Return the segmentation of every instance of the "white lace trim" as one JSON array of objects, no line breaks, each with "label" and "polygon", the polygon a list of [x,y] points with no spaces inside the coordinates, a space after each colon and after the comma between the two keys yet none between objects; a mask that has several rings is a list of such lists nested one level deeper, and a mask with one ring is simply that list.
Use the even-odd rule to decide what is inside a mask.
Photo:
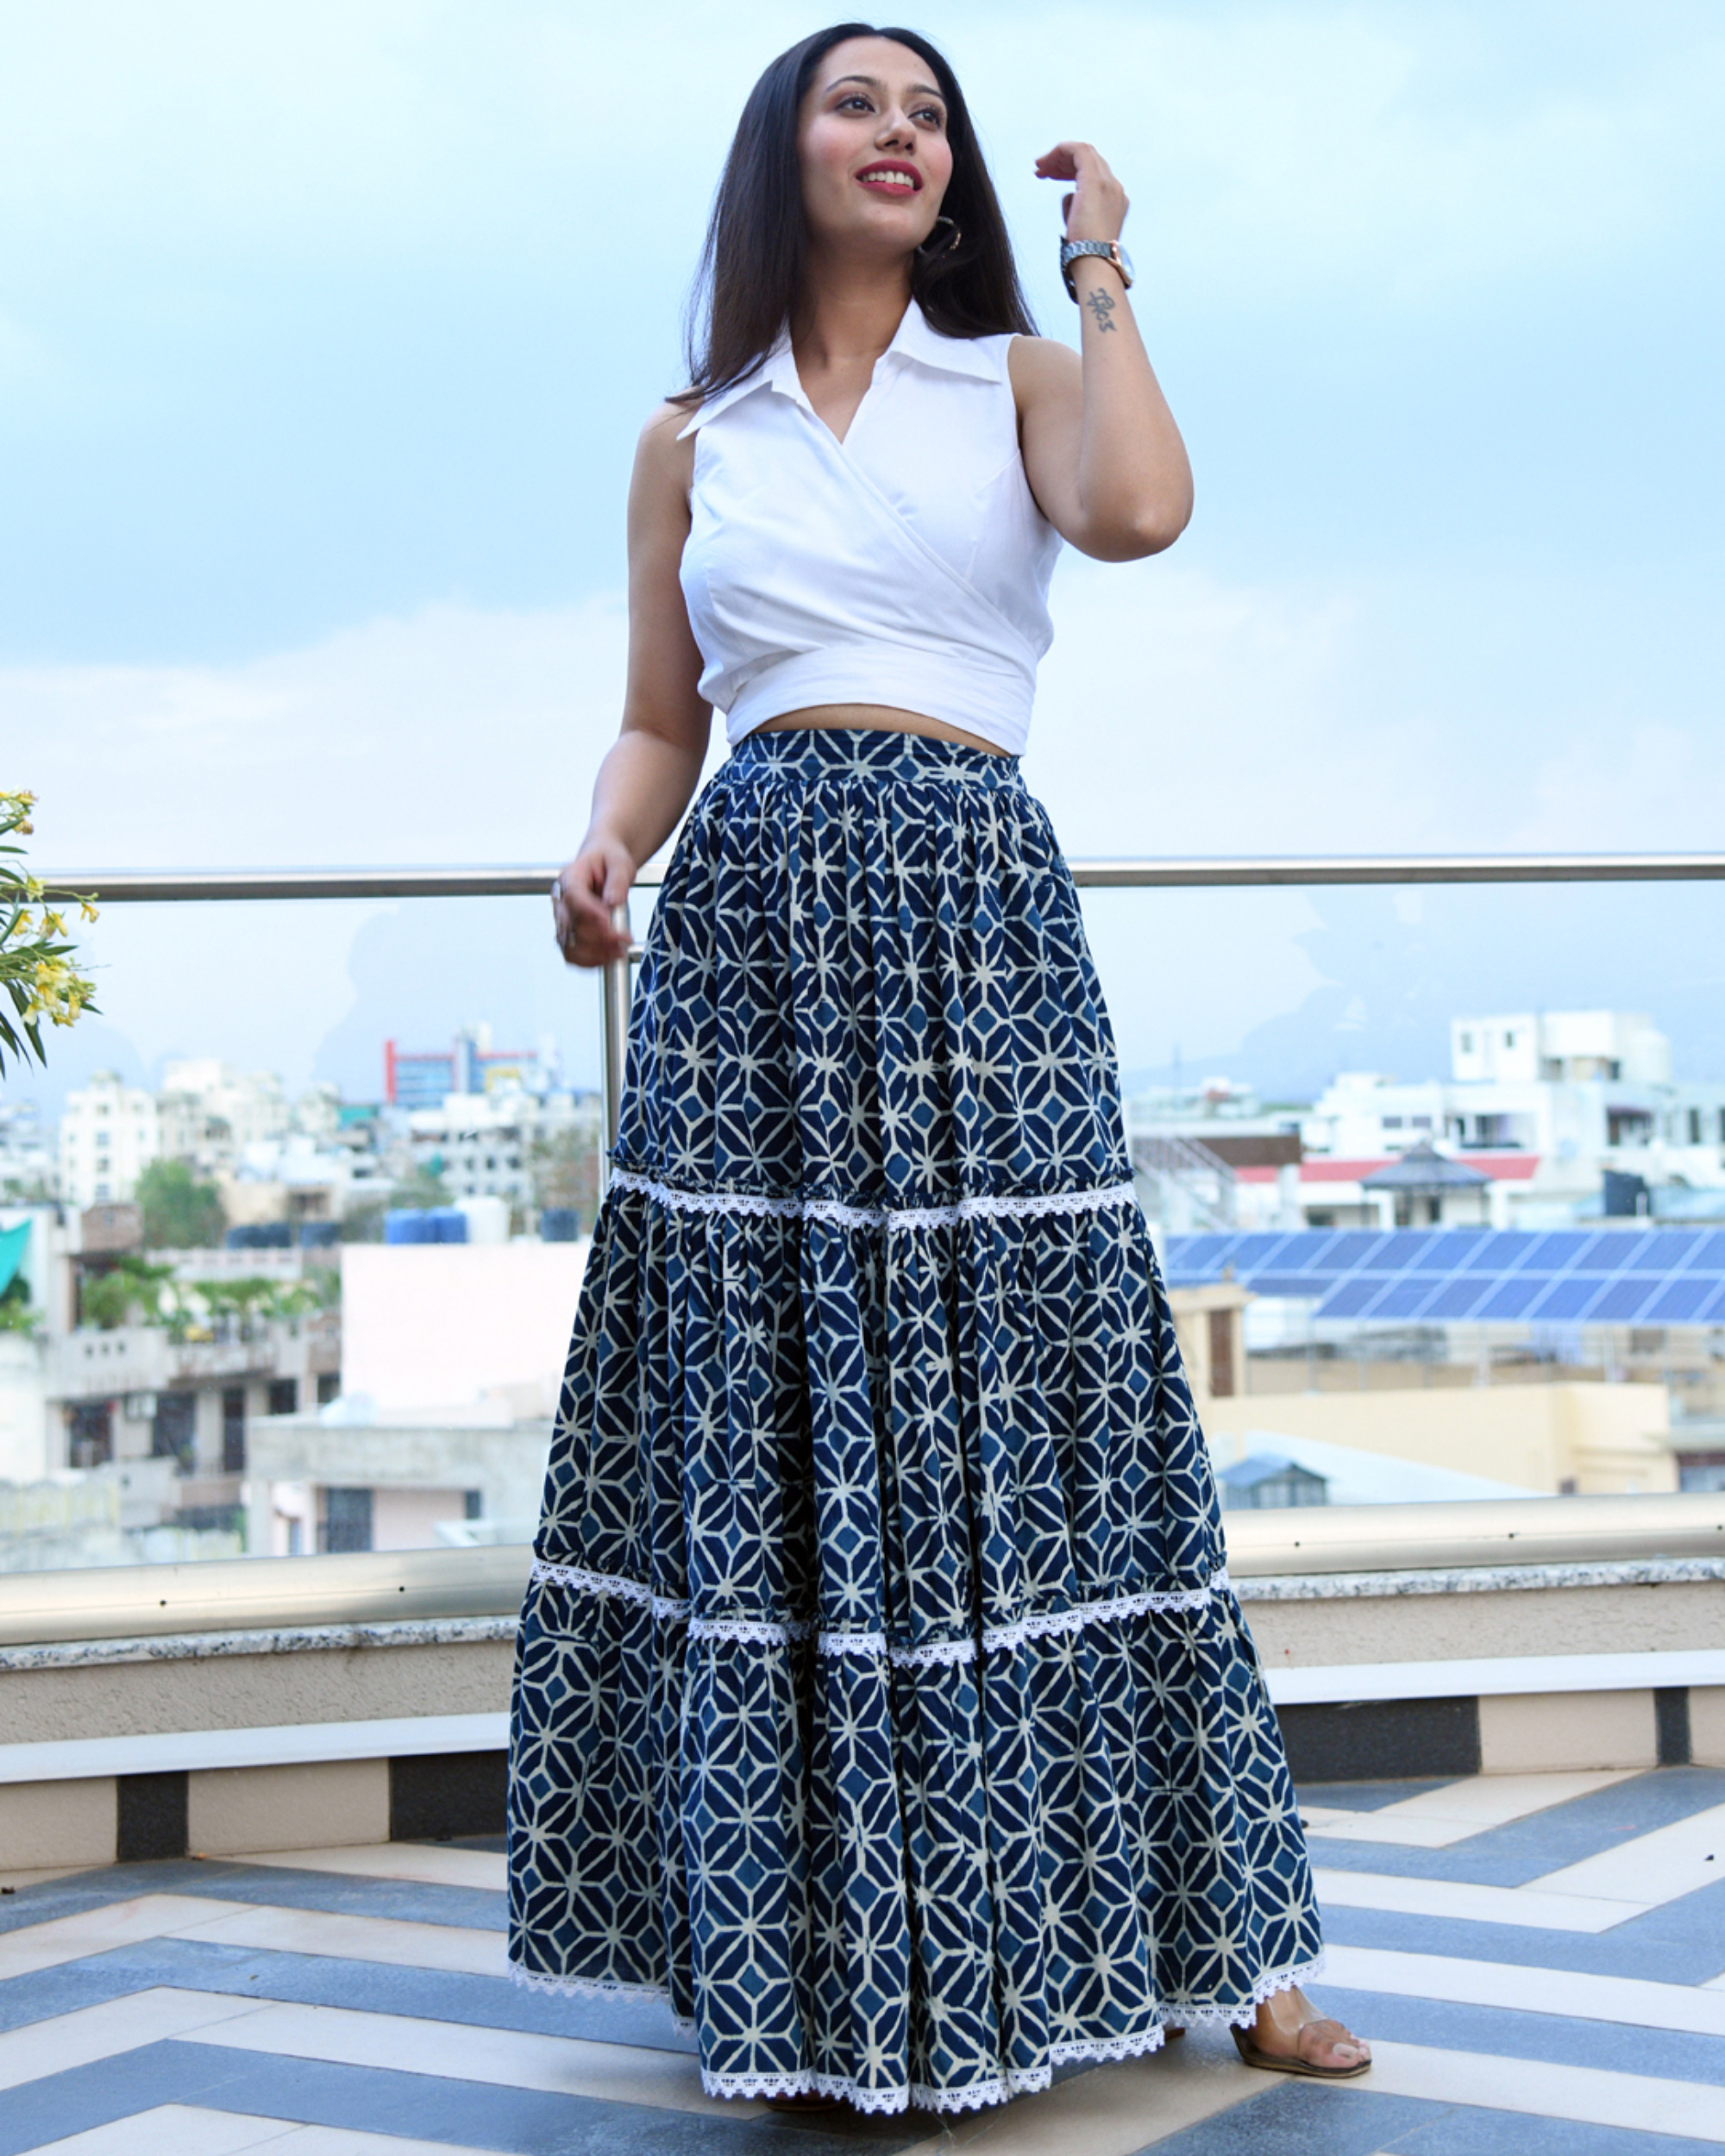
[{"label": "white lace trim", "polygon": [[1082,1604],[1065,1612],[1029,1615],[1008,1626],[984,1630],[982,1647],[989,1652],[1010,1651],[1031,1639],[1077,1632],[1091,1624],[1149,1614],[1193,1610],[1202,1608],[1215,1595],[1230,1588],[1232,1583],[1225,1568],[1215,1572],[1207,1586],[1186,1590],[1144,1592]]},{"label": "white lace trim", "polygon": [[1313,1959],[1289,1970],[1269,1973],[1258,1978],[1247,2000],[1234,2005],[1188,2004],[1164,2000],[1158,2013],[1162,2024],[1186,2028],[1209,2025],[1251,2026],[1258,2006],[1282,1991],[1300,1986],[1322,1975],[1327,1958],[1322,1950]]},{"label": "white lace trim", "polygon": [[575,1566],[555,1564],[536,1557],[530,1574],[533,1584],[547,1583],[630,1601],[649,1608],[654,1617],[668,1621],[679,1621],[690,1616],[691,1602],[660,1595],[647,1584],[620,1576],[603,1575]]},{"label": "white lace trim", "polygon": [[806,1621],[695,1618],[689,1622],[689,1639],[695,1641],[712,1639],[772,1645],[784,1645],[793,1639],[806,1638],[812,1628]]},{"label": "white lace trim", "polygon": [[[1251,2026],[1259,2006],[1273,1996],[1320,1977],[1327,1962],[1322,1950],[1316,1957],[1291,1969],[1266,1974],[1256,1982],[1247,2000],[1229,2005],[1163,2001],[1157,2009],[1157,2025],[1138,2035],[1109,2040],[1079,2040],[1050,2046],[1050,2067],[1084,2062],[1113,2063],[1151,2053],[1163,2045],[1166,2027]],[[554,1976],[531,1971],[512,1959],[507,1965],[509,1977],[519,1987],[542,1994],[580,1998],[622,1998],[669,2004],[669,1987],[618,1980]],[[905,2108],[903,2090],[879,2092],[892,2101],[872,2104],[858,2096],[853,2084],[836,2077],[814,2077],[811,2074],[756,2078],[762,2088],[707,2088],[708,2094],[739,2095],[816,2093],[844,2096],[859,2109],[894,2109]],[[673,2015],[674,2023],[681,2033],[693,2033],[698,2025],[693,2017]],[[938,2094],[915,2085],[908,2100],[917,2104]],[[1004,2102],[1004,2096],[970,2097],[969,2103]],[[936,2109],[966,2109],[964,2103],[934,2103]],[[749,2076],[712,2077],[725,2082],[748,2080]],[[1008,2094],[1024,2093],[1015,2075]],[[994,2078],[979,2086],[997,2087],[1000,2078]]]},{"label": "white lace trim", "polygon": [[[668,2004],[671,1996],[668,1987],[607,1979],[552,1976],[530,1971],[511,1959],[506,1965],[510,1980],[520,1988],[541,1994],[578,1998],[620,1998]],[[693,2034],[697,2026],[693,2017],[673,2015],[674,2022],[681,2033]]]},{"label": "white lace trim", "polygon": [[[888,1658],[895,1667],[908,1669],[967,1664],[976,1660],[980,1645],[976,1639],[935,1642],[912,1648],[892,1646],[882,1632],[818,1631],[810,1621],[691,1617],[691,1602],[658,1595],[644,1583],[534,1559],[531,1580],[615,1597],[649,1608],[655,1617],[671,1622],[688,1621],[690,1640],[738,1641],[755,1645],[781,1645],[814,1635],[819,1655]],[[1009,1652],[1034,1639],[1075,1633],[1089,1626],[1141,1615],[1199,1609],[1233,1584],[1226,1568],[1217,1570],[1207,1586],[1186,1590],[1147,1591],[1083,1603],[1064,1611],[1030,1614],[1008,1625],[983,1629],[979,1651],[988,1654]]]},{"label": "white lace trim", "polygon": [[[1050,2087],[1053,2069],[1065,2065],[1115,2063],[1151,2053],[1164,2046],[1165,2027],[1251,2026],[1260,2004],[1282,1991],[1320,1977],[1327,1959],[1322,1951],[1308,1962],[1258,1977],[1247,2000],[1229,2005],[1163,2001],[1154,2026],[1136,2034],[1112,2039],[1074,2040],[1049,2046],[1047,2065],[1024,2070],[1008,2070],[954,2090],[913,2084],[862,2089],[852,2078],[818,2073],[812,2068],[781,2074],[700,2073],[705,2094],[718,2097],[753,2099],[813,2094],[844,2099],[862,2114],[894,2114],[908,2107],[950,2113],[994,2105]],[[612,1980],[549,1976],[528,1971],[511,1959],[507,1970],[511,1981],[531,1991],[563,1996],[625,1998],[669,2003],[668,1987]],[[692,2017],[673,2015],[676,2028],[687,2034],[698,2027]]]},{"label": "white lace trim", "polygon": [[857,2112],[871,2115],[893,2115],[911,2108],[949,2114],[1000,2104],[1017,2096],[1046,2090],[1051,2083],[1051,2065],[1021,2071],[1008,2071],[953,2090],[914,2084],[863,2088],[850,2077],[821,2073],[809,2068],[783,2074],[700,2073],[704,2092],[712,2096],[751,2098],[818,2095],[847,2101]]},{"label": "white lace trim", "polygon": [[1165,2039],[1164,2027],[1160,2022],[1150,2029],[1130,2037],[1092,2040],[1080,2040],[1051,2046],[1051,2064],[1055,2066],[1079,2063],[1118,2063],[1152,2053],[1163,2047]]},{"label": "white lace trim", "polygon": [[618,1188],[639,1190],[672,1211],[825,1220],[841,1225],[902,1232],[945,1225],[972,1218],[1027,1218],[1051,1214],[1076,1214],[1135,1202],[1136,1188],[1131,1181],[1089,1191],[1011,1196],[981,1195],[964,1198],[949,1205],[900,1209],[857,1206],[831,1200],[775,1198],[749,1194],[680,1190],[640,1171],[613,1166],[610,1179]]}]

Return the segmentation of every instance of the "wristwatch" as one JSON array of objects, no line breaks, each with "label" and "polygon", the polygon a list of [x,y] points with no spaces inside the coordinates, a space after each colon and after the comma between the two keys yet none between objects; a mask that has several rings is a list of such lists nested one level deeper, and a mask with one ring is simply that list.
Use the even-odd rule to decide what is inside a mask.
[{"label": "wristwatch", "polygon": [[1108,260],[1121,276],[1125,286],[1130,288],[1134,279],[1131,259],[1118,241],[1062,241],[1059,252],[1060,267],[1069,294],[1076,303],[1078,297],[1070,266],[1076,258],[1093,255]]}]

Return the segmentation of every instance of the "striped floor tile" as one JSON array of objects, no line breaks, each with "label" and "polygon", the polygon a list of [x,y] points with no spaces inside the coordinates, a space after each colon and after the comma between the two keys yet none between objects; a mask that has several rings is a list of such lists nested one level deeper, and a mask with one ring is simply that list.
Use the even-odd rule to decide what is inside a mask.
[{"label": "striped floor tile", "polygon": [[1246,2070],[1222,2031],[1201,2028],[1150,2059],[1070,2072],[1052,2090],[963,2121],[787,2118],[704,2096],[687,2040],[651,2002],[545,1999],[511,1986],[505,1976],[501,1859],[494,1848],[397,1845],[78,1872],[28,1883],[0,1903],[0,2156],[51,2149],[97,2156],[214,2156],[260,2148],[311,2156],[458,2156],[480,2150],[524,2156],[831,2156],[856,2147],[925,2156],[1690,2156],[1725,2145],[1725,1891],[1718,1892],[1725,1775],[1678,1769],[1644,1775],[1486,1777],[1419,1789],[1305,1791],[1332,1940],[1328,1997],[1376,2046],[1375,2070],[1357,2084],[1326,2084]]}]

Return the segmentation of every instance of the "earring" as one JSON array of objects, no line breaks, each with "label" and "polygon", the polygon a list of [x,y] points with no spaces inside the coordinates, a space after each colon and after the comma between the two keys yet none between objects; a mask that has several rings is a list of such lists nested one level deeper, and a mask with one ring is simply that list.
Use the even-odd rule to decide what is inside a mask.
[{"label": "earring", "polygon": [[931,253],[929,241],[919,244],[914,251],[925,260],[936,260],[954,252],[962,241],[962,230],[949,216],[938,215],[935,222],[937,228],[942,225],[950,227],[950,235],[943,246]]}]

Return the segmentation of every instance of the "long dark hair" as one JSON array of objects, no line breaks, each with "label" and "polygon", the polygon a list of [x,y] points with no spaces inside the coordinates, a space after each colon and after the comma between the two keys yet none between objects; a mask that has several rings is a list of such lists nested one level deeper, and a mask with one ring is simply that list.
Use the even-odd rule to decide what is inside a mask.
[{"label": "long dark hair", "polygon": [[881,37],[912,48],[929,66],[945,101],[953,172],[941,207],[962,235],[957,247],[939,250],[945,227],[937,227],[931,255],[913,258],[912,291],[937,331],[960,338],[1007,332],[1034,334],[1034,326],[1019,281],[1007,229],[958,83],[947,60],[927,40],[912,31],[848,22],[816,33],[780,54],[762,72],[747,100],[717,191],[688,313],[686,337],[690,386],[671,400],[688,406],[720,392],[753,371],[796,316],[805,287],[807,243],[798,145],[800,105],[822,57],[837,44],[856,37]]}]

